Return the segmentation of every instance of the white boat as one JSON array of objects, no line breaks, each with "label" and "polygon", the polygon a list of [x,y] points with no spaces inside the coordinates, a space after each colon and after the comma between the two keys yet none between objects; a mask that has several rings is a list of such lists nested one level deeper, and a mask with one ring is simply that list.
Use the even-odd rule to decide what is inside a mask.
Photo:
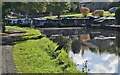
[{"label": "white boat", "polygon": [[115,36],[111,37],[99,36],[100,37],[96,37],[93,39],[103,40],[112,39],[116,39],[116,37]]}]

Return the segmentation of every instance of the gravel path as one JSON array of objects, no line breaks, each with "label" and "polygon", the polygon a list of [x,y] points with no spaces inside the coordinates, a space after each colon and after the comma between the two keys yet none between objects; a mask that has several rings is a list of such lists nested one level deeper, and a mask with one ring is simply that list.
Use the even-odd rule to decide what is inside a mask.
[{"label": "gravel path", "polygon": [[[25,33],[22,32],[18,30],[17,32],[10,34],[5,34],[1,36],[0,34],[0,38],[3,38],[1,39],[3,40],[0,39],[0,75],[2,71],[3,74],[4,73],[16,73],[16,69],[13,59],[13,46],[15,43],[16,42],[21,40],[21,36],[25,34]],[[14,32],[14,29],[8,29],[10,30]]]},{"label": "gravel path", "polygon": [[16,70],[13,60],[13,46],[11,45],[4,45],[6,46],[2,46],[2,72],[5,73],[15,73],[16,71]]}]

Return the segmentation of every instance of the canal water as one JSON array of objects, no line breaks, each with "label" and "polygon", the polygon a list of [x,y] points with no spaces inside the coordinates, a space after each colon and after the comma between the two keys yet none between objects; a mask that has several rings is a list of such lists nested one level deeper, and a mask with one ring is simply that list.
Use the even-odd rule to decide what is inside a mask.
[{"label": "canal water", "polygon": [[52,40],[58,44],[60,49],[63,48],[69,53],[69,55],[73,61],[76,65],[76,67],[78,70],[90,73],[117,73],[119,72],[118,69],[120,65],[120,63],[118,61],[119,54],[118,52],[120,49],[117,48],[120,48],[120,44],[119,39],[120,39],[119,32],[111,30],[100,29],[82,28],[50,28],[44,29],[40,29],[43,34],[44,34]]}]

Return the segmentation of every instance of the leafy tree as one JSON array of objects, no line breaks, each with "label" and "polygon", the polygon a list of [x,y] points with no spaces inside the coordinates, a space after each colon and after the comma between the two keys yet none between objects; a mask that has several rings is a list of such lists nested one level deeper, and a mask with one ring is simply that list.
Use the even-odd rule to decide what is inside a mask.
[{"label": "leafy tree", "polygon": [[104,15],[104,10],[95,10],[94,15],[101,17],[105,16]]},{"label": "leafy tree", "polygon": [[77,9],[77,5],[75,3],[71,2],[51,2],[47,3],[47,12],[53,12],[55,14],[59,13],[62,14],[67,13],[71,11],[71,8],[75,8],[73,9],[74,11],[76,7]]},{"label": "leafy tree", "polygon": [[6,4],[8,3],[6,2],[7,3],[2,3],[2,19],[3,19],[2,23],[3,21],[2,26],[2,32],[5,32],[5,20],[4,20],[6,15],[7,15],[9,11],[10,13],[11,7],[11,3]]},{"label": "leafy tree", "polygon": [[85,18],[87,15],[90,11],[90,9],[86,7],[82,7],[80,10],[80,11],[83,15]]},{"label": "leafy tree", "polygon": [[116,21],[117,25],[120,25],[120,6],[116,11],[115,13]]}]

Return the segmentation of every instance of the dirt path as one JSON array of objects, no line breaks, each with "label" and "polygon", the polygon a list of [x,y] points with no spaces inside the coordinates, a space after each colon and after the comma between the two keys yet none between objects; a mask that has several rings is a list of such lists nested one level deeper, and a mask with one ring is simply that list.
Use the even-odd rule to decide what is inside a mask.
[{"label": "dirt path", "polygon": [[13,33],[9,34],[5,34],[1,36],[0,34],[0,38],[2,38],[2,42],[1,40],[0,43],[2,43],[2,45],[0,45],[1,50],[0,50],[2,53],[1,52],[2,56],[2,60],[0,60],[0,63],[2,63],[2,73],[16,73],[16,70],[13,58],[13,46],[15,43],[16,42],[21,40],[21,36],[25,34],[26,33],[22,33],[24,32],[18,30],[19,31],[15,32],[13,31],[17,31],[13,29],[8,29]]},{"label": "dirt path", "polygon": [[16,70],[13,60],[13,46],[11,45],[4,45],[6,46],[2,46],[2,72],[5,73],[15,73],[16,71]]}]

